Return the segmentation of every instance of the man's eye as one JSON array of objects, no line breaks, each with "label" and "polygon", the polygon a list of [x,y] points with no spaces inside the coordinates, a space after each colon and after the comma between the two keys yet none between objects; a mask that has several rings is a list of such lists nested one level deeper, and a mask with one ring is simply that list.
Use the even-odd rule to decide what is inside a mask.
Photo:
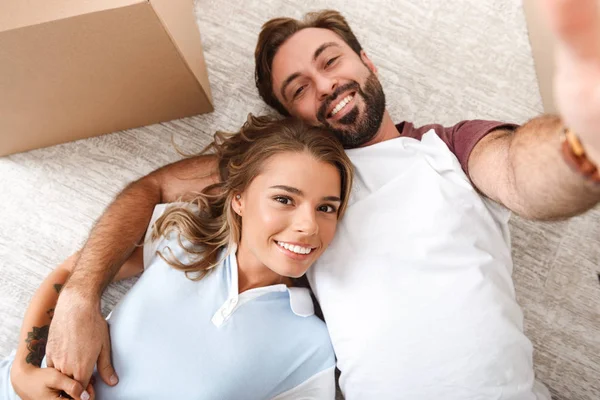
[{"label": "man's eye", "polygon": [[326,64],[326,67],[328,67],[332,65],[339,57],[338,55],[338,57],[334,57],[328,60]]},{"label": "man's eye", "polygon": [[283,196],[278,196],[274,197],[274,200],[282,204],[286,205],[290,205],[292,204],[292,200],[290,198]]},{"label": "man's eye", "polygon": [[298,88],[295,92],[293,97],[295,98],[299,96],[303,91],[304,90],[304,86],[302,86]]}]

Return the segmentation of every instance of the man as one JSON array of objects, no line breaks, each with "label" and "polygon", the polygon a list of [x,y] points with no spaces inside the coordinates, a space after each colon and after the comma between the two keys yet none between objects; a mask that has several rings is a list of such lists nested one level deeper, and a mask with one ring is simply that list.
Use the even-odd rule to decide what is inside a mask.
[{"label": "man", "polygon": [[[447,129],[437,126],[416,129],[409,123],[394,124],[385,108],[384,96],[373,65],[345,22],[336,12],[311,16],[306,24],[286,19],[271,20],[262,31],[256,53],[256,79],[261,97],[279,111],[331,129],[346,145],[359,173],[352,203],[333,244],[309,278],[324,311],[342,374],[340,384],[347,398],[464,399],[468,398],[547,399],[547,393],[534,382],[530,344],[522,332],[522,316],[514,298],[505,212],[477,192],[524,216],[537,219],[564,218],[587,210],[600,200],[597,166],[600,162],[600,26],[595,0],[547,0],[551,23],[561,42],[557,66],[557,97],[562,117],[541,116],[520,127],[486,121],[468,121]],[[47,350],[49,364],[86,386],[96,361],[102,378],[108,383],[117,378],[111,364],[107,327],[98,307],[101,293],[142,238],[155,204],[170,201],[191,190],[198,190],[213,181],[211,158],[190,159],[162,168],[126,188],[99,221],[82,251],[75,271],[63,290],[56,307]],[[578,135],[586,154],[577,156],[577,144],[561,146],[561,134],[567,127]]]}]

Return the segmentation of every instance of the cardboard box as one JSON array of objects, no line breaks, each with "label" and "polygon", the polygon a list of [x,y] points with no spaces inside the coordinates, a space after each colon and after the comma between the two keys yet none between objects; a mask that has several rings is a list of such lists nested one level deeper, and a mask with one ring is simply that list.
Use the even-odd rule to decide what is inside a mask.
[{"label": "cardboard box", "polygon": [[213,106],[200,37],[193,10],[193,0],[0,0],[0,156],[36,148],[212,111]]}]

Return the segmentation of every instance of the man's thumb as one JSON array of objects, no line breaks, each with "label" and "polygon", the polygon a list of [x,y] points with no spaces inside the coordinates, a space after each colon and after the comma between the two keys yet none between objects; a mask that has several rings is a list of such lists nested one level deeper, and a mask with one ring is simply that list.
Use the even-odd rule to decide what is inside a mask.
[{"label": "man's thumb", "polygon": [[112,386],[116,385],[118,382],[118,378],[115,372],[111,362],[111,354],[110,343],[108,339],[103,346],[99,355],[98,362],[98,366],[97,370],[101,378],[107,385]]}]

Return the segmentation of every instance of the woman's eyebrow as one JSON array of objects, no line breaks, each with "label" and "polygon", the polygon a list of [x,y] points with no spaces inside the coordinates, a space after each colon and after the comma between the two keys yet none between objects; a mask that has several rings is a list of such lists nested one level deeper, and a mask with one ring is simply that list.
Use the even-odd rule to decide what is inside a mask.
[{"label": "woman's eyebrow", "polygon": [[294,187],[289,186],[285,185],[273,185],[275,186],[271,186],[270,189],[277,189],[284,190],[293,194],[299,195],[302,196],[304,195],[302,191],[301,190]]},{"label": "woman's eyebrow", "polygon": [[[284,190],[290,193],[295,194],[299,196],[304,196],[304,194],[300,189],[293,187],[285,185],[275,185],[270,187],[270,189],[275,189]],[[325,201],[342,202],[341,201],[340,197],[336,196],[326,196],[321,199]]]}]

